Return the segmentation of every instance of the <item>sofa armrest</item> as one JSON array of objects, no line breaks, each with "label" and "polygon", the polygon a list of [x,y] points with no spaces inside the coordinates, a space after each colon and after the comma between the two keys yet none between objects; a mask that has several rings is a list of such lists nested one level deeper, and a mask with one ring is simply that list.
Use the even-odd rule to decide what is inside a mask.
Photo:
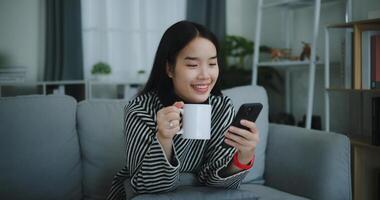
[{"label": "sofa armrest", "polygon": [[352,198],[351,193],[350,145],[349,138],[344,135],[328,132],[314,130],[284,125],[270,124],[269,127],[268,141],[266,155],[266,167],[264,176],[266,181],[266,185],[294,194],[317,200],[328,199],[341,200],[348,200]]}]

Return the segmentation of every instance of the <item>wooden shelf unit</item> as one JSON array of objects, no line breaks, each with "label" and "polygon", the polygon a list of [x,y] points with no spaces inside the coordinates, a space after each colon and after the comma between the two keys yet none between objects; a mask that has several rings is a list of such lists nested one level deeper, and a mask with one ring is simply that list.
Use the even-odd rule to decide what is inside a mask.
[{"label": "wooden shelf unit", "polygon": [[352,82],[353,80],[353,88],[356,89],[361,89],[362,87],[362,45],[361,47],[362,41],[362,32],[367,31],[371,31],[380,30],[380,18],[378,19],[374,19],[358,21],[346,23],[328,25],[326,29],[337,28],[349,28],[353,29],[354,39],[353,46],[353,56],[354,54],[353,63],[353,72],[354,76]]},{"label": "wooden shelf unit", "polygon": [[[348,104],[352,111],[358,111],[350,114],[350,118],[353,116],[352,120],[350,119],[350,127],[359,125],[360,129],[349,129],[353,132],[349,134],[351,145],[351,153],[353,200],[380,199],[380,192],[378,188],[380,187],[379,179],[380,173],[380,146],[376,146],[372,144],[371,135],[365,134],[369,131],[368,124],[373,123],[371,113],[373,112],[370,103],[372,98],[380,96],[380,89],[363,89],[362,82],[362,32],[367,31],[380,30],[380,19],[372,19],[370,20],[356,21],[347,23],[335,24],[325,27],[326,50],[325,63],[325,107],[326,131],[330,131],[330,110],[329,105],[331,92],[336,92],[348,95],[349,100],[354,96],[359,100],[358,105],[351,102]],[[352,78],[352,89],[330,87],[329,62],[329,29],[353,29],[353,49]]]},{"label": "wooden shelf unit", "polygon": [[[332,24],[325,27],[325,89],[325,117],[326,131],[330,131],[330,101],[329,92],[374,92],[378,91],[377,89],[370,91],[367,89],[362,89],[362,51],[361,47],[362,39],[362,32],[365,31],[380,30],[380,18],[378,19],[374,19],[358,21],[348,22],[349,23]],[[330,63],[329,52],[330,54],[329,45],[329,30],[332,29],[353,29],[353,40],[353,60],[352,83],[353,89],[341,88],[330,88],[330,73],[329,75],[330,67]]]},{"label": "wooden shelf unit", "polygon": [[380,187],[380,182],[379,178],[380,174],[380,146],[371,145],[367,140],[363,139],[351,138],[351,154],[352,162],[351,160],[352,172],[353,200],[380,199],[380,192],[378,188]]}]

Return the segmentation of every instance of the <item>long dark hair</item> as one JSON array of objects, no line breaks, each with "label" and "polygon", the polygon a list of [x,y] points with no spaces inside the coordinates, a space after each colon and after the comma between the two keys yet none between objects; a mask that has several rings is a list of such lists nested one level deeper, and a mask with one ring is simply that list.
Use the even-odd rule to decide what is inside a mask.
[{"label": "long dark hair", "polygon": [[[161,101],[166,99],[174,95],[174,90],[172,81],[166,72],[166,65],[175,67],[176,60],[179,53],[182,49],[196,37],[201,37],[207,39],[213,43],[216,49],[218,58],[218,64],[220,64],[220,58],[218,41],[215,35],[202,25],[193,22],[187,21],[181,21],[174,24],[167,29],[163,35],[159,44],[154,60],[153,66],[148,80],[144,88],[138,95],[146,94],[153,91],[156,92]],[[210,94],[218,95],[222,95],[220,88],[220,74]],[[221,68],[219,65],[219,70]]]}]

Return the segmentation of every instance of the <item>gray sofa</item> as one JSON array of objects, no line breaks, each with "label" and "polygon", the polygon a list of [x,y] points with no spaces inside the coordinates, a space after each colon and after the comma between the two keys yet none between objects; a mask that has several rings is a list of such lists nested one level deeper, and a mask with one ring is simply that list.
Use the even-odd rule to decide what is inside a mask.
[{"label": "gray sofa", "polygon": [[[92,101],[77,102],[69,96],[37,96],[0,97],[0,199],[36,199],[40,200],[61,199],[69,200],[90,199],[104,199],[114,175],[125,163],[123,128],[123,108],[127,101],[116,100]],[[257,122],[261,136],[261,141],[256,153],[255,165],[238,190],[229,190],[205,187],[198,184],[194,175],[190,174],[181,174],[180,181],[178,188],[171,192],[159,194],[146,194],[133,197],[133,199],[226,199],[299,200],[304,199],[327,200],[351,200],[350,151],[350,143],[348,138],[344,135],[268,123],[268,108],[266,92],[263,88],[255,86],[246,86],[226,90],[225,94],[231,97],[236,107],[244,102],[261,101],[264,105],[264,109]],[[127,191],[131,190],[126,183]]]}]

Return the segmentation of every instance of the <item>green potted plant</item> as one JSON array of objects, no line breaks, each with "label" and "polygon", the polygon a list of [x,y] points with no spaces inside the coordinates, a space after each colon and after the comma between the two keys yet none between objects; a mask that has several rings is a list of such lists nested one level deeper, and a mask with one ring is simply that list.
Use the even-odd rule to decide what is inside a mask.
[{"label": "green potted plant", "polygon": [[94,64],[92,69],[91,72],[93,76],[94,74],[95,80],[99,81],[103,81],[108,79],[108,75],[111,74],[112,71],[110,65],[104,62],[99,62],[95,64]]},{"label": "green potted plant", "polygon": [[254,49],[253,50],[254,43],[251,41],[241,36],[231,35],[226,35],[222,43],[222,55],[223,59],[224,71],[221,84],[222,89],[234,87],[235,86],[246,85],[250,84],[251,80],[251,70],[248,63],[250,61],[247,59],[252,57]]},{"label": "green potted plant", "polygon": [[[251,65],[248,61],[252,58],[254,51],[254,42],[245,38],[241,36],[231,35],[227,35],[224,39],[222,46],[222,55],[225,68],[224,69],[224,76],[221,85],[222,89],[238,86],[251,84],[251,80],[252,72]],[[282,86],[283,79],[280,73],[276,69],[268,67],[263,68],[258,68],[258,84],[263,86],[267,89],[271,89],[280,94],[281,90],[278,85],[274,84],[274,79],[278,79]],[[262,45],[264,46],[260,46],[259,51],[263,53],[269,53],[272,48]]]}]

